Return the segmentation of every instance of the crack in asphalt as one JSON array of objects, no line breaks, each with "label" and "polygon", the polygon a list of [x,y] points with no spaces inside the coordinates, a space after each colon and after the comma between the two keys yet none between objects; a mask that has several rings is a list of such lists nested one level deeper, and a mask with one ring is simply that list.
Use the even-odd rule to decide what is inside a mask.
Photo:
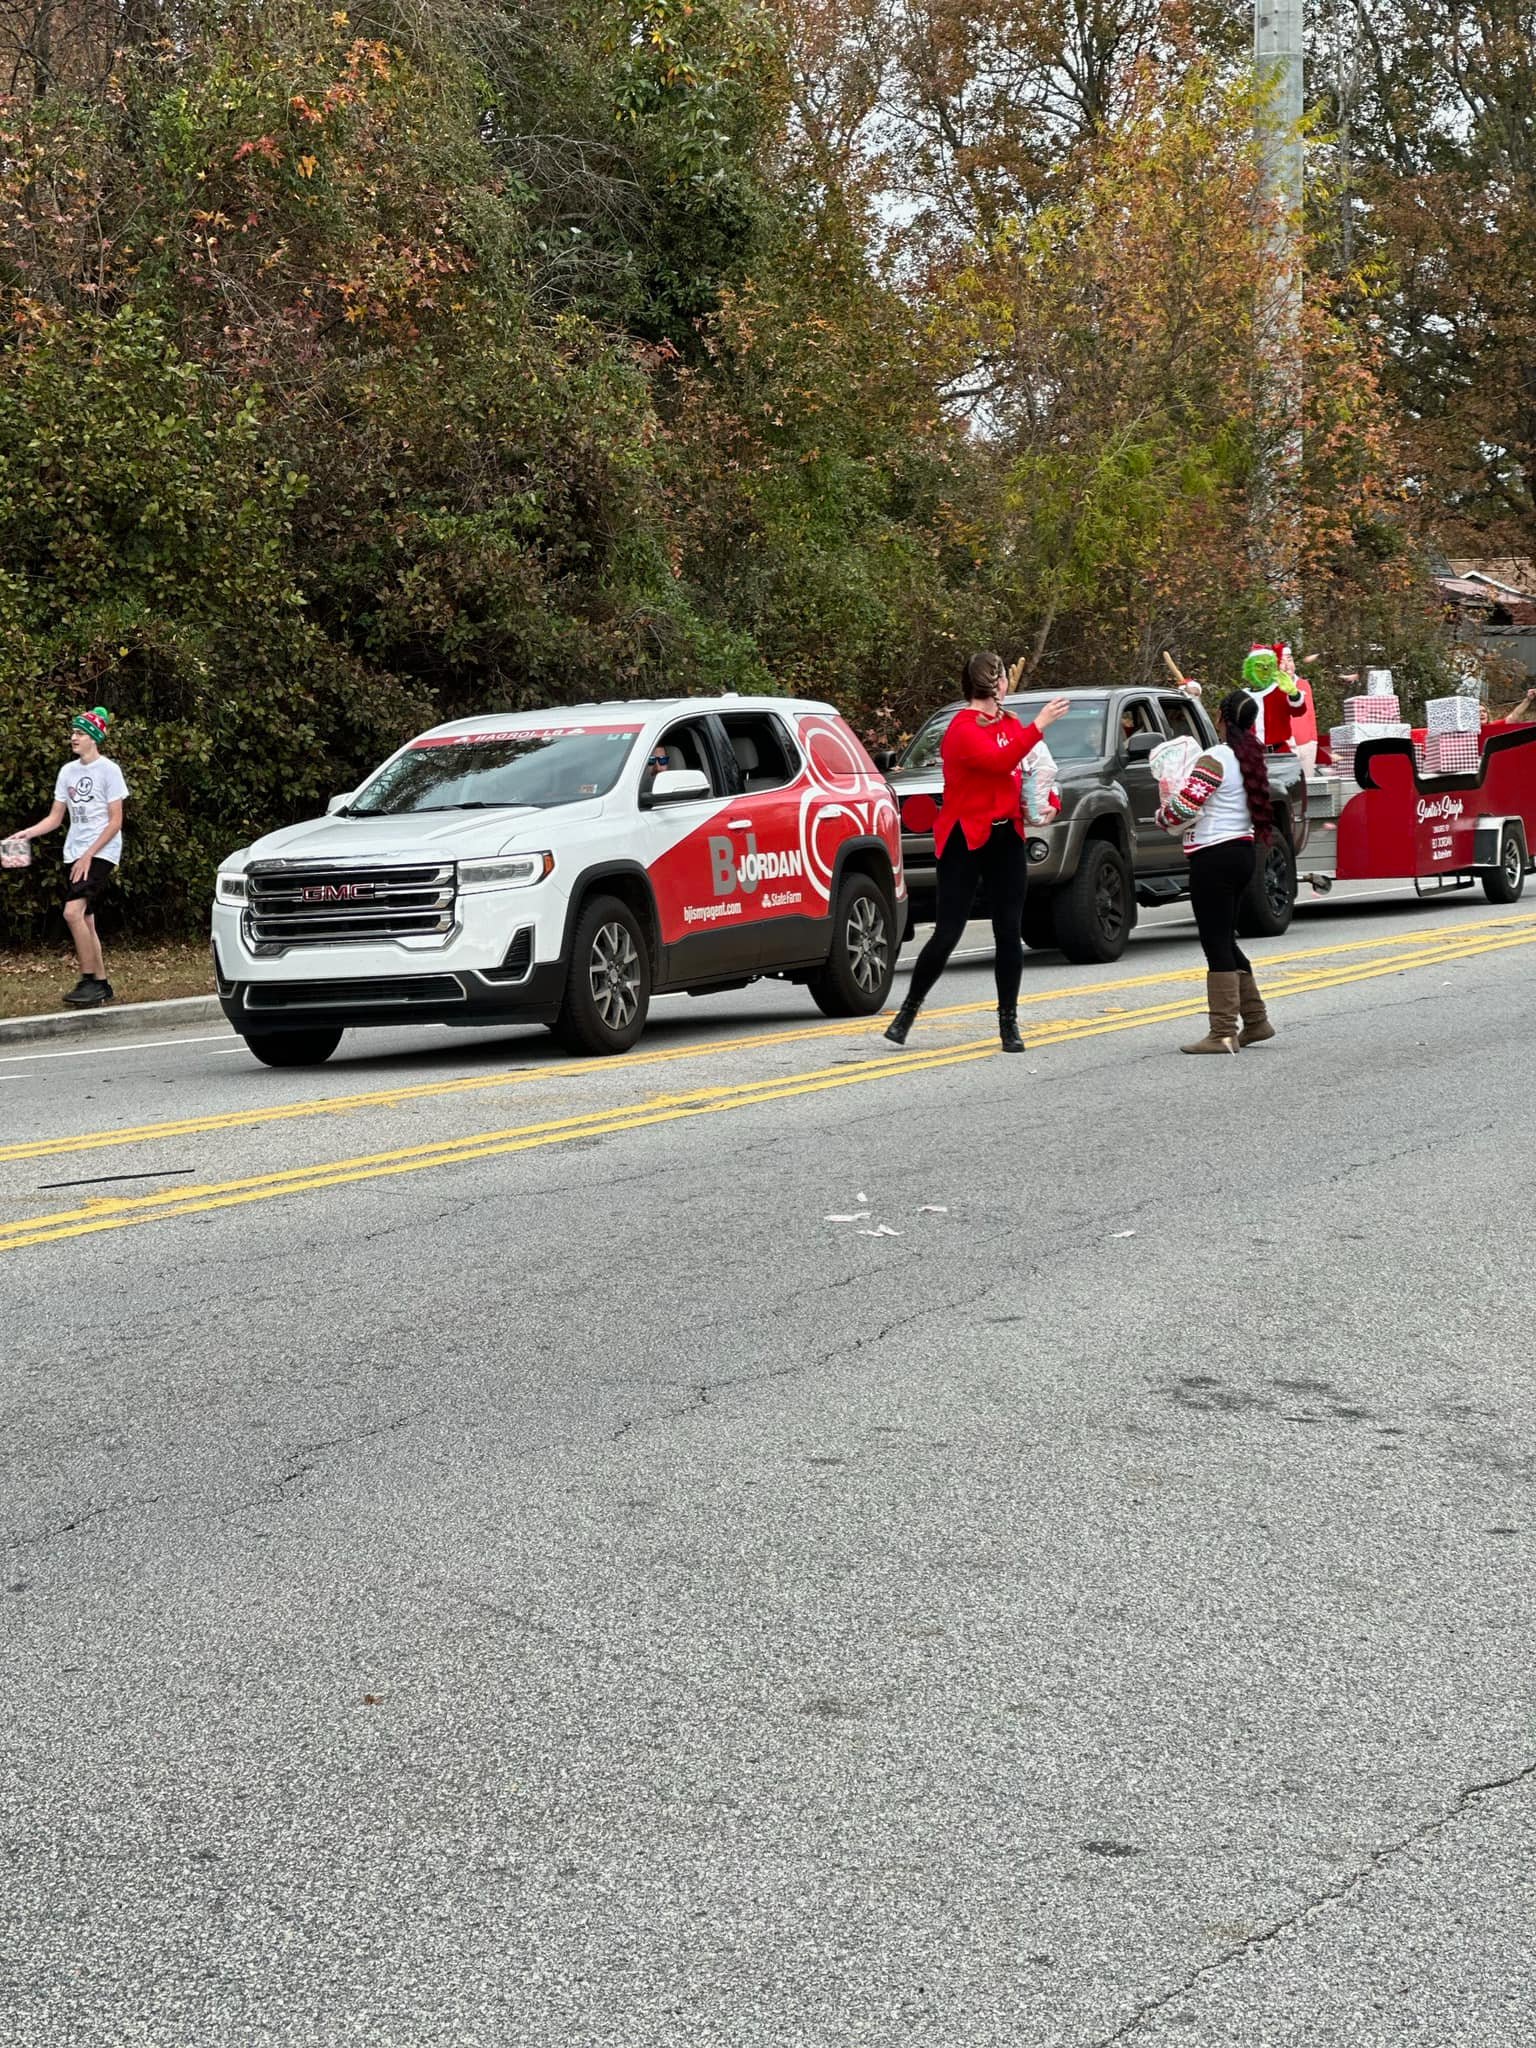
[{"label": "crack in asphalt", "polygon": [[222,1517],[277,1500],[317,1469],[317,1462],[326,1452],[363,1445],[404,1429],[428,1411],[423,1406],[364,1430],[297,1446],[289,1453],[285,1467],[272,1483],[251,1499],[230,1510]]},{"label": "crack in asphalt", "polygon": [[150,1496],[120,1496],[72,1516],[69,1520],[50,1525],[35,1531],[7,1539],[4,1547],[7,1553],[45,1543],[79,1530],[119,1509],[135,1509],[157,1504],[164,1497],[158,1493]]},{"label": "crack in asphalt", "polygon": [[[752,1388],[818,1372],[838,1359],[853,1359],[867,1349],[880,1344],[905,1327],[937,1315],[953,1313],[968,1303],[976,1305],[987,1296],[978,1297],[972,1283],[952,1299],[933,1302],[898,1315],[876,1330],[834,1346],[810,1358],[756,1372],[696,1383],[690,1400],[675,1408],[627,1418],[610,1435],[610,1442],[617,1442],[645,1423],[662,1425],[702,1411],[717,1394],[743,1388]],[[795,1300],[804,1298],[797,1292]]]},{"label": "crack in asphalt", "polygon": [[1365,1861],[1345,1878],[1301,1903],[1294,1911],[1231,1946],[1210,1961],[1195,1968],[1175,1986],[1140,2006],[1109,2033],[1096,2038],[1087,2048],[1106,2048],[1130,2038],[1137,2029],[1208,1979],[1310,1922],[1331,1906],[1345,1902],[1403,1853],[1446,1830],[1475,1808],[1475,1803],[1536,1779],[1536,1761],[1503,1777],[1465,1786],[1447,1811],[1431,1818],[1398,1839],[1370,1852]]}]

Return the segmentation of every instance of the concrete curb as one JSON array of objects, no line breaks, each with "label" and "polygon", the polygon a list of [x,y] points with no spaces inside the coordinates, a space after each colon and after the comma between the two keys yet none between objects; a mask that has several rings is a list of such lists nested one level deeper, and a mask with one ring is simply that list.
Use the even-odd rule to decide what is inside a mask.
[{"label": "concrete curb", "polygon": [[148,1036],[197,1024],[223,1024],[223,1013],[215,996],[208,996],[123,1004],[113,1003],[97,1010],[67,1011],[0,1021],[0,1050],[40,1041],[123,1037],[140,1034]]}]

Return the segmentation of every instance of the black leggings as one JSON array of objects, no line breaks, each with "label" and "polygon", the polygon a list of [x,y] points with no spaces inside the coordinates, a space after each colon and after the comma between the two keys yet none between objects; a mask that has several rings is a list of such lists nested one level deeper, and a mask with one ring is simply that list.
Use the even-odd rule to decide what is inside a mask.
[{"label": "black leggings", "polygon": [[1011,823],[998,823],[980,848],[971,850],[958,823],[952,828],[937,867],[937,906],[935,928],[915,963],[907,1000],[914,1008],[925,1001],[944,969],[970,917],[979,881],[986,880],[995,947],[995,975],[999,1005],[1007,1009],[1017,1005],[1023,962],[1021,927],[1027,884],[1027,859],[1024,839]]},{"label": "black leggings", "polygon": [[1209,970],[1214,973],[1250,973],[1252,966],[1238,944],[1236,928],[1240,900],[1256,871],[1256,851],[1251,840],[1232,840],[1194,851],[1189,855],[1190,899]]}]

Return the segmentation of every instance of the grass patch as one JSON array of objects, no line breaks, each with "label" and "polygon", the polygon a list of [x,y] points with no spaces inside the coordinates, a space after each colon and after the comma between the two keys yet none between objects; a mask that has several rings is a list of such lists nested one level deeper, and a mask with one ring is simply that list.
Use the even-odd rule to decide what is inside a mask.
[{"label": "grass patch", "polygon": [[[105,949],[106,970],[114,990],[114,1008],[129,1003],[211,994],[214,990],[210,952],[206,941],[116,946],[108,936]],[[66,941],[56,945],[0,950],[0,1019],[57,1012],[65,1008],[61,998],[78,980],[79,971],[71,945]]]}]

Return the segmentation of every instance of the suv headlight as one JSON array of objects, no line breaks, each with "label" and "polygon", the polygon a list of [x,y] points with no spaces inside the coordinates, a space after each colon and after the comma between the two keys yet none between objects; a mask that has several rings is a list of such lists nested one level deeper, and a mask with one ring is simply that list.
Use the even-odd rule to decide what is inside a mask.
[{"label": "suv headlight", "polygon": [[554,856],[550,851],[463,861],[458,862],[458,887],[461,894],[534,885],[542,880],[554,869]]},{"label": "suv headlight", "polygon": [[216,881],[216,897],[219,902],[244,904],[248,894],[246,876],[240,872],[219,872]]}]

